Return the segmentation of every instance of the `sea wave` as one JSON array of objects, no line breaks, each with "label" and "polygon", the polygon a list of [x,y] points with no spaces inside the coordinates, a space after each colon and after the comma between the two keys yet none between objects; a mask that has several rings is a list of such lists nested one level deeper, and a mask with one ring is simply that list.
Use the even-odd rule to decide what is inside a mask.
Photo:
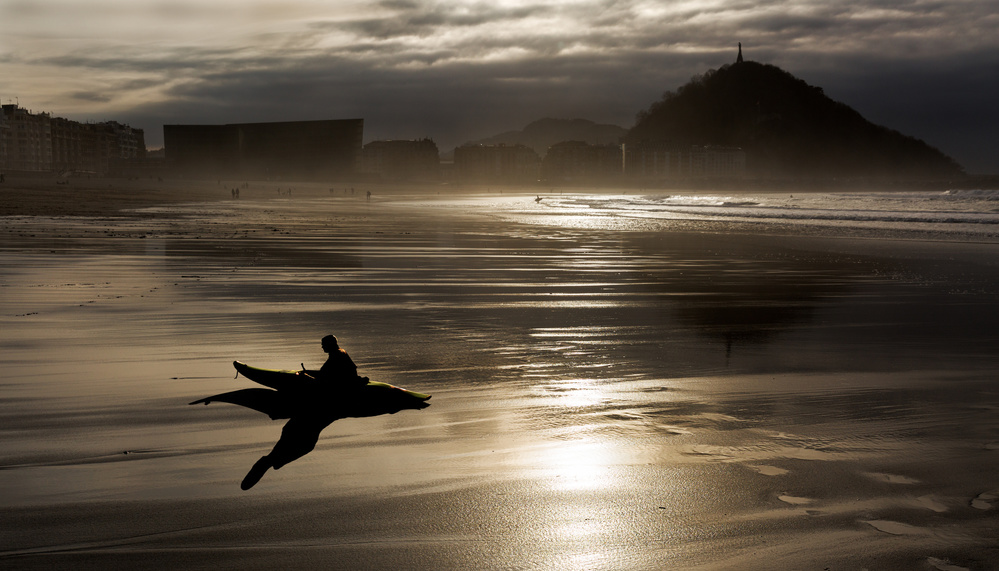
[{"label": "sea wave", "polygon": [[546,213],[553,215],[564,214],[620,218],[705,221],[743,221],[757,224],[806,225],[942,232],[975,236],[999,236],[999,190],[976,190],[951,190],[940,192],[818,193],[790,194],[763,194],[755,196],[733,196],[705,194],[647,195],[639,196],[617,195],[589,195],[555,196],[545,199],[540,205]]}]

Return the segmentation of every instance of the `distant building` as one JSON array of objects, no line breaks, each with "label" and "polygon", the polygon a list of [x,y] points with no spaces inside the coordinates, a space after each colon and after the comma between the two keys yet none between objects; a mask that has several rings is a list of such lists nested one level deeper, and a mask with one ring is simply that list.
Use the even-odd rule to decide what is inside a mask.
[{"label": "distant building", "polygon": [[48,171],[52,169],[51,116],[46,113],[33,114],[15,104],[6,104],[1,106],[5,124],[3,131],[5,141],[4,154],[0,159],[0,168],[10,171]]},{"label": "distant building", "polygon": [[714,178],[725,178],[740,177],[745,174],[746,160],[744,151],[740,148],[712,146],[678,145],[662,142],[642,142],[624,145],[624,172],[627,177],[642,179],[666,179],[707,177]]},{"label": "distant building", "polygon": [[192,176],[229,176],[264,179],[318,179],[354,173],[359,166],[363,133],[363,119],[306,121],[215,125],[164,125],[164,140],[166,159],[170,169]]},{"label": "distant building", "polygon": [[549,181],[604,181],[620,177],[623,169],[621,145],[594,145],[581,141],[567,141],[558,143],[549,148],[542,162],[542,177]]},{"label": "distant building", "polygon": [[16,105],[2,105],[2,118],[0,122],[0,169],[12,171],[44,172],[53,171],[80,171],[102,175],[118,171],[124,162],[144,159],[145,154],[144,131],[113,121],[97,123],[82,123],[59,117],[52,117],[47,113],[34,114]]},{"label": "distant building", "polygon": [[507,183],[535,181],[539,178],[541,161],[535,150],[524,145],[467,145],[456,148],[454,152],[454,177],[460,182],[488,182]]},{"label": "distant building", "polygon": [[68,171],[76,171],[100,174],[114,173],[119,174],[128,166],[144,160],[146,153],[143,130],[131,128],[127,125],[112,121],[97,123],[81,123],[61,118],[53,118],[51,122],[52,156],[52,169],[63,172]]},{"label": "distant building", "polygon": [[115,121],[108,121],[92,125],[96,129],[102,130],[105,134],[108,144],[109,158],[113,161],[118,159],[127,160],[145,158],[146,150],[144,138],[144,131],[140,129],[135,129]]},{"label": "distant building", "polygon": [[8,156],[7,145],[8,140],[10,137],[9,132],[10,128],[6,118],[6,114],[0,109],[0,170],[3,170]]},{"label": "distant building", "polygon": [[76,170],[97,172],[96,164],[90,164],[89,160],[83,159],[87,145],[89,133],[85,124],[58,117],[51,120],[52,169],[59,171]]},{"label": "distant building", "polygon": [[420,180],[427,181],[440,179],[440,159],[438,147],[433,140],[428,138],[419,140],[392,140],[374,141],[364,145],[361,154],[361,172],[374,175],[387,180]]},{"label": "distant building", "polygon": [[710,177],[740,177],[745,175],[746,167],[746,154],[741,148],[708,146],[698,148],[698,152],[703,153],[704,158],[703,175]]}]

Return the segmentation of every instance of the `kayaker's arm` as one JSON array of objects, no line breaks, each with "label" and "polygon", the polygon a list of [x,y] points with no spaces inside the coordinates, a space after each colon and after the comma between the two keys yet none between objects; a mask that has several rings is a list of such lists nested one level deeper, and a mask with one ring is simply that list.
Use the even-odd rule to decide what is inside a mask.
[{"label": "kayaker's arm", "polygon": [[311,380],[316,380],[316,379],[311,373],[305,369],[304,363],[300,363],[302,368],[299,373],[300,375],[305,377]]}]

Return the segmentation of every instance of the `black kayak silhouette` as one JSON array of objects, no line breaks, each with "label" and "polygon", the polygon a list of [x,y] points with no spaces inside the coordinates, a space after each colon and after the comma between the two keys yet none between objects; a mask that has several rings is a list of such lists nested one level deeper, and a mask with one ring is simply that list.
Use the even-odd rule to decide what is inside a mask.
[{"label": "black kayak silhouette", "polygon": [[277,469],[313,451],[322,430],[333,422],[342,418],[375,416],[394,413],[408,409],[422,409],[428,407],[430,395],[411,391],[385,383],[359,381],[353,384],[340,384],[321,381],[308,371],[274,370],[253,367],[234,360],[234,366],[238,373],[253,381],[270,388],[249,388],[218,394],[195,401],[189,404],[231,403],[264,413],[273,420],[289,419],[272,451],[256,462],[240,486],[245,490],[255,485],[269,468]]}]

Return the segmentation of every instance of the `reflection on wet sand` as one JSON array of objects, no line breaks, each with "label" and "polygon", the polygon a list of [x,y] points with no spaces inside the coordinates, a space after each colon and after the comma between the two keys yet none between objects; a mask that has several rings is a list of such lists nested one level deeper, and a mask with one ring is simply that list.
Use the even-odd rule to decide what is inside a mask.
[{"label": "reflection on wet sand", "polygon": [[[961,261],[994,252],[983,244],[954,246],[964,257],[923,252],[919,243],[877,244],[726,234],[625,232],[497,221],[490,213],[443,205],[425,209],[404,201],[331,206],[317,198],[276,204],[247,197],[235,205],[185,206],[106,240],[103,221],[77,221],[37,244],[27,237],[6,243],[0,257],[4,452],[0,454],[2,501],[0,563],[17,568],[132,566],[314,567],[553,568],[633,569],[742,568],[985,568],[997,561],[994,539],[999,439],[995,383],[999,280],[994,267]],[[250,355],[255,365],[277,367],[331,327],[348,336],[371,377],[434,394],[434,406],[417,413],[351,418],[309,432],[310,453],[242,497],[233,483],[274,443],[276,426],[261,426],[258,413],[241,407],[186,407],[193,395],[232,392],[231,355]]]}]

